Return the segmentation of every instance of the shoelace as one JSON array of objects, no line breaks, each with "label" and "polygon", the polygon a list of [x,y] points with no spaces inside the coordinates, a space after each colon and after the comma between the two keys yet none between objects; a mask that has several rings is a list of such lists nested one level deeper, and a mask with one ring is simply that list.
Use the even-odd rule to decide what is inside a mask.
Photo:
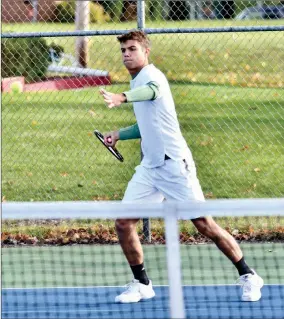
[{"label": "shoelace", "polygon": [[238,284],[243,288],[244,292],[250,292],[251,290],[251,284],[247,284],[248,282],[248,277],[243,277],[245,278],[237,278],[239,279],[235,282]]},{"label": "shoelace", "polygon": [[136,282],[131,282],[127,284],[123,287],[127,290],[124,291],[124,293],[130,292],[134,287],[133,287],[135,283]]}]

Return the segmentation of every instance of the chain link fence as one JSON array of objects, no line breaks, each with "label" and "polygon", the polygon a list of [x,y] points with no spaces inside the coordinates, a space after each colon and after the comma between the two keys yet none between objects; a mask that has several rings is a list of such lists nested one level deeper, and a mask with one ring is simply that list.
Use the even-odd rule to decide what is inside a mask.
[{"label": "chain link fence", "polygon": [[[129,75],[122,64],[119,45],[115,35],[134,28],[143,28],[149,33],[152,44],[150,60],[164,72],[170,82],[183,135],[186,139],[195,159],[202,188],[207,198],[283,197],[284,155],[284,4],[278,1],[171,1],[167,0],[125,1],[39,1],[2,0],[2,114],[3,133],[2,142],[2,201],[115,200],[121,199],[127,184],[140,160],[140,140],[118,142],[118,148],[125,158],[124,164],[119,162],[94,138],[94,128],[104,132],[128,126],[136,121],[130,104],[109,111],[98,94],[99,85],[112,92],[120,92],[129,89]],[[79,32],[81,36],[74,36],[74,31]],[[86,36],[87,32],[94,34]]]},{"label": "chain link fence", "polygon": [[[283,1],[275,0],[270,1],[256,0],[209,0],[203,1],[179,0],[147,0],[143,1],[131,0],[100,0],[96,1],[89,1],[90,19],[92,23],[100,23],[109,22],[118,24],[124,21],[137,21],[137,3],[142,2],[145,7],[145,15],[148,22],[153,21],[159,21],[161,25],[165,21],[187,21],[231,19],[242,20],[250,20],[255,19],[264,20],[283,19],[284,15],[283,10]],[[44,31],[44,23],[70,23],[75,22],[76,8],[76,0],[65,1],[43,0],[2,0],[2,21],[6,23],[43,22],[42,29]],[[29,26],[22,26],[21,31]],[[86,6],[87,1],[79,1],[85,2],[84,6]]]}]

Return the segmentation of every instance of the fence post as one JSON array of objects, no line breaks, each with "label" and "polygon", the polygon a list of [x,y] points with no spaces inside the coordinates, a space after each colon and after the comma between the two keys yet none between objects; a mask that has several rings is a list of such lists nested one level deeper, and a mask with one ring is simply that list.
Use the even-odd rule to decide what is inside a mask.
[{"label": "fence post", "polygon": [[[89,1],[76,1],[76,12],[75,16],[76,24],[76,29],[77,31],[82,30],[89,30],[90,10],[89,5]],[[88,37],[84,36],[80,37],[77,37],[76,42],[76,59],[80,66],[86,68],[88,63]]]},{"label": "fence post", "polygon": [[37,22],[38,12],[38,0],[34,0],[32,1],[33,9],[33,15],[32,22],[36,23]]},{"label": "fence post", "polygon": [[137,5],[137,25],[138,29],[143,30],[145,27],[145,1],[143,0],[138,0]]}]

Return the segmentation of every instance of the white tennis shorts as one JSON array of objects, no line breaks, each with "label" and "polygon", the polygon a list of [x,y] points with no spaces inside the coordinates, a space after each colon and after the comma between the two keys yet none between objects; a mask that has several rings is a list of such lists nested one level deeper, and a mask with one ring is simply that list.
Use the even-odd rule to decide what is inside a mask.
[{"label": "white tennis shorts", "polygon": [[126,191],[124,195],[123,202],[131,202],[135,201],[148,202],[161,202],[165,199],[169,200],[184,201],[205,201],[204,196],[198,179],[196,173],[196,168],[193,160],[189,161],[176,161],[169,159],[164,161],[164,165],[156,168],[147,168],[139,164],[135,169],[136,171],[132,178],[128,184]]}]

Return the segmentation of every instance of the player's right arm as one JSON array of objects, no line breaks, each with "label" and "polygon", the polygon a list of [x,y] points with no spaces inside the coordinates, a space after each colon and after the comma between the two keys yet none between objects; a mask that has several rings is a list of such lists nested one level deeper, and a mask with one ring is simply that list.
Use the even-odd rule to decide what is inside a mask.
[{"label": "player's right arm", "polygon": [[135,124],[125,128],[121,128],[120,130],[116,131],[109,132],[105,134],[104,135],[104,142],[110,146],[114,147],[117,141],[120,140],[125,140],[136,139],[141,138],[140,131],[137,123],[135,123]]},{"label": "player's right arm", "polygon": [[[150,100],[155,100],[159,95],[159,85],[155,82],[150,82],[145,85],[132,90],[121,93],[126,97],[126,102],[132,102]],[[110,146],[114,147],[118,140],[126,140],[142,138],[141,137],[139,129],[137,122],[135,124],[125,128],[121,128],[120,130],[116,131],[109,132],[104,135],[104,141]],[[111,93],[104,91],[104,94],[110,95]]]},{"label": "player's right arm", "polygon": [[143,101],[154,100],[159,96],[160,92],[158,83],[154,81],[153,81],[146,84],[131,90],[116,94],[107,91],[102,88],[98,91],[103,97],[109,108],[117,107],[121,105],[122,103],[135,102]]}]

